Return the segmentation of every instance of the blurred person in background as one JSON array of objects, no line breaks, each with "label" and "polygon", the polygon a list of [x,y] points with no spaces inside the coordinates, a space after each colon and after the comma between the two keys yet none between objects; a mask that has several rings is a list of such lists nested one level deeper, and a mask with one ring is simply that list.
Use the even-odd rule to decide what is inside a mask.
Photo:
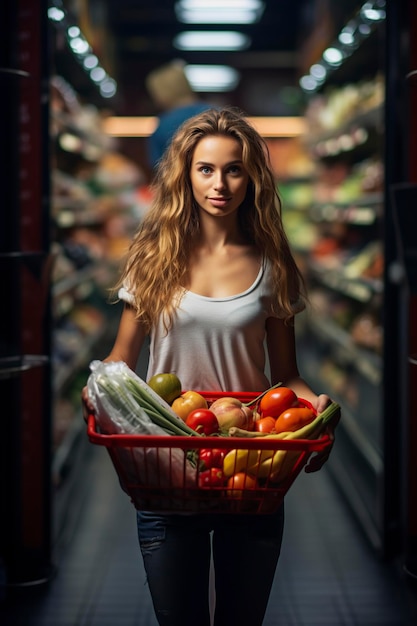
[{"label": "blurred person in background", "polygon": [[184,69],[185,65],[181,60],[175,60],[152,71],[146,78],[146,87],[155,105],[160,112],[158,119],[158,126],[149,139],[148,146],[148,156],[151,167],[155,168],[171,140],[173,135],[179,126],[189,118],[213,106],[200,100],[193,90],[188,80]]}]

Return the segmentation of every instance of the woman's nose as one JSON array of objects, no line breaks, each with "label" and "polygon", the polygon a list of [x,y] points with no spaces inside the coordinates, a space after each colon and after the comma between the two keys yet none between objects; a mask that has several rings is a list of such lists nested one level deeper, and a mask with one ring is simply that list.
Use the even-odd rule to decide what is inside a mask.
[{"label": "woman's nose", "polygon": [[224,189],[226,185],[225,183],[225,179],[223,173],[217,173],[214,182],[214,189],[218,190],[219,189]]}]

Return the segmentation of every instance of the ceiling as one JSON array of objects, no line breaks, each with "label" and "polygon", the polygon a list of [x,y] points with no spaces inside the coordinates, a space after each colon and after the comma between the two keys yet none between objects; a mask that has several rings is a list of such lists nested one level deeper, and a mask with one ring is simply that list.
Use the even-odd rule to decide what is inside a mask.
[{"label": "ceiling", "polygon": [[[111,110],[117,115],[150,115],[155,113],[155,107],[145,89],[145,76],[154,68],[176,58],[183,59],[186,63],[227,64],[238,70],[240,77],[239,85],[233,92],[222,94],[199,94],[202,98],[221,103],[225,102],[239,106],[252,115],[278,115],[295,114],[301,93],[298,88],[299,66],[300,32],[308,17],[308,9],[312,4],[311,0],[265,0],[265,9],[259,22],[251,25],[206,26],[181,24],[176,17],[173,0],[90,0],[71,4],[84,7],[74,16],[107,72],[117,81],[118,89],[116,96],[106,101],[99,95],[97,88],[71,56],[63,33],[57,33],[55,51],[55,72],[64,76],[84,99]],[[185,29],[202,30],[223,29],[228,30],[239,30],[251,38],[251,47],[241,52],[186,52],[177,50],[172,44],[176,34]]]}]

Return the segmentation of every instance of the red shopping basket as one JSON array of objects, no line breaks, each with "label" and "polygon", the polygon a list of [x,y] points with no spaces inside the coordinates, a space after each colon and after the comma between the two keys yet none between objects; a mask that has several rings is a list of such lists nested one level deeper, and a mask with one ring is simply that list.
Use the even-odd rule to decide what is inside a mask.
[{"label": "red shopping basket", "polygon": [[[249,438],[213,436],[208,437],[135,435],[127,434],[101,434],[97,429],[94,414],[88,418],[88,438],[94,444],[105,446],[116,470],[122,488],[129,496],[136,509],[173,513],[197,512],[214,513],[257,513],[269,514],[275,512],[282,502],[284,497],[313,452],[323,451],[332,444],[327,434],[315,440],[304,439],[292,440],[257,437]],[[235,478],[222,477],[222,472],[205,469],[199,460],[200,450],[221,450],[226,453],[235,449]],[[236,397],[244,403],[253,400],[260,394],[252,393],[200,392],[209,404],[219,397]],[[276,464],[262,464],[263,460],[271,458],[278,452]]]}]

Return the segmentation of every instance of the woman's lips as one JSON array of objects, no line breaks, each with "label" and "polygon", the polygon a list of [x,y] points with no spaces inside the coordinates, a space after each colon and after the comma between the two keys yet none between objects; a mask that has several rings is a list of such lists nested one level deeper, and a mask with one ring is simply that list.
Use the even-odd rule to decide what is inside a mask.
[{"label": "woman's lips", "polygon": [[208,199],[213,206],[218,207],[224,207],[230,200],[230,198],[220,197],[209,197]]}]

